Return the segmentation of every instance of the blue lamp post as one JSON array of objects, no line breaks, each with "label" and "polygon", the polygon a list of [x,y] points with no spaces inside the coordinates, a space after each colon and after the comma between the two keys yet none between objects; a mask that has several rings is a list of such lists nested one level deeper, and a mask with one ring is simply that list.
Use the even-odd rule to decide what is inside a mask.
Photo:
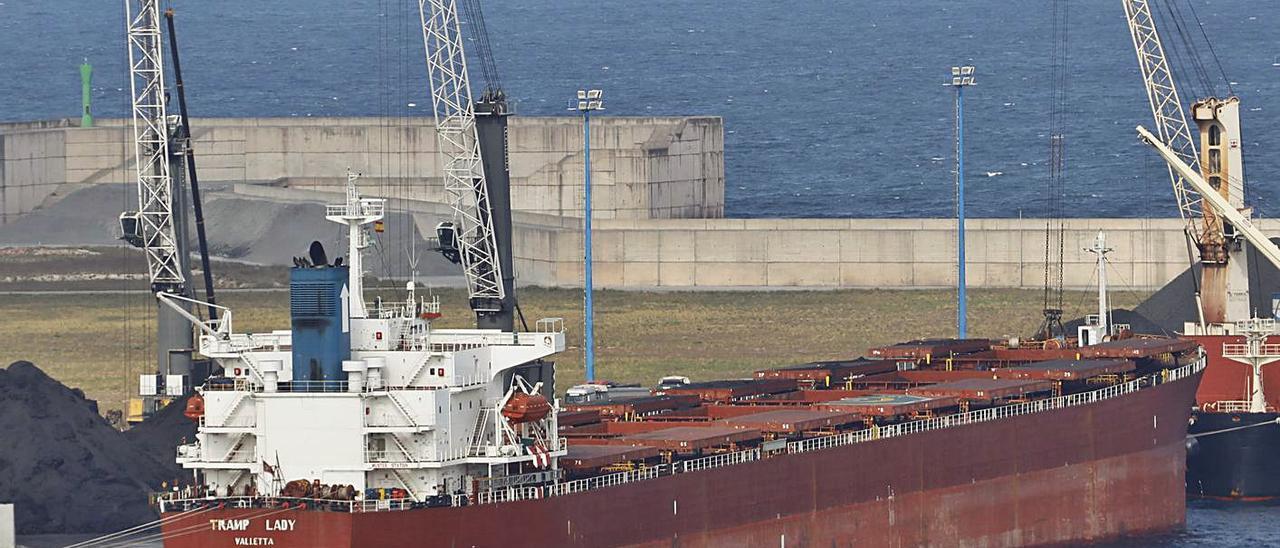
[{"label": "blue lamp post", "polygon": [[958,338],[967,338],[967,305],[966,282],[965,211],[963,143],[963,89],[974,84],[974,66],[952,66],[951,71],[951,80],[949,84],[955,89],[955,117],[955,132],[956,162],[955,175],[957,214],[958,303],[957,316],[957,328]]},{"label": "blue lamp post", "polygon": [[572,103],[569,110],[580,112],[583,118],[584,164],[584,322],[585,374],[587,382],[595,380],[594,330],[593,307],[592,250],[592,208],[590,146],[590,115],[592,111],[603,110],[602,89],[578,90],[576,102]]}]

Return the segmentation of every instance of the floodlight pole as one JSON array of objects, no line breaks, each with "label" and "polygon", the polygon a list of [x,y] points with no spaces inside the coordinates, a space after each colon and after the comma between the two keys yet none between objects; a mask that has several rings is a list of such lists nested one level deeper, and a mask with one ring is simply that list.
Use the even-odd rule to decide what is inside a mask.
[{"label": "floodlight pole", "polygon": [[962,339],[967,337],[966,245],[965,241],[966,227],[965,208],[963,142],[963,89],[974,84],[974,66],[953,66],[950,85],[955,89],[955,128],[956,166],[955,170],[957,215],[957,260],[958,264],[957,301],[957,336]]},{"label": "floodlight pole", "polygon": [[593,287],[592,229],[592,205],[590,147],[590,115],[593,110],[602,110],[602,90],[578,90],[577,101],[571,104],[570,110],[581,112],[583,117],[584,163],[584,345],[585,379],[589,382],[595,380]]}]

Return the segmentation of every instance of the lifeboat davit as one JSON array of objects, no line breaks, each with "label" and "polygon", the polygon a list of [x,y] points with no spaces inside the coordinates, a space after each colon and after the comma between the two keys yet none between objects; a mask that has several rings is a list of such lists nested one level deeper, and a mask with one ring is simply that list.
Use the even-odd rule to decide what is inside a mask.
[{"label": "lifeboat davit", "polygon": [[199,393],[192,395],[188,400],[183,415],[192,421],[198,422],[205,412],[204,399]]},{"label": "lifeboat davit", "polygon": [[547,416],[551,410],[551,406],[547,399],[541,394],[529,394],[521,392],[515,392],[501,410],[501,414],[513,423],[522,423],[540,420]]}]

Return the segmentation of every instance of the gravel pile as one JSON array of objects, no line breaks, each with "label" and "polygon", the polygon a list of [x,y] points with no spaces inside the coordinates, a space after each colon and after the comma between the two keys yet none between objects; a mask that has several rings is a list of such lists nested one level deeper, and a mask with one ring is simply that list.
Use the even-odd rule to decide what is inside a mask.
[{"label": "gravel pile", "polygon": [[0,502],[15,503],[17,531],[22,534],[67,533],[105,533],[153,520],[157,517],[148,503],[147,494],[173,478],[152,454],[134,445],[98,415],[96,403],[85,398],[82,392],[68,388],[50,377],[30,362],[19,361],[0,371],[0,475]]},{"label": "gravel pile", "polygon": [[[1198,317],[1195,300],[1195,280],[1200,280],[1200,269],[1198,265],[1186,270],[1138,306],[1135,311],[1170,332],[1183,332],[1184,323],[1197,321]],[[1280,272],[1252,246],[1246,243],[1249,269],[1250,304],[1251,312],[1259,317],[1272,317],[1271,300],[1273,294],[1280,293]],[[1280,244],[1280,238],[1272,238],[1273,243]]]}]

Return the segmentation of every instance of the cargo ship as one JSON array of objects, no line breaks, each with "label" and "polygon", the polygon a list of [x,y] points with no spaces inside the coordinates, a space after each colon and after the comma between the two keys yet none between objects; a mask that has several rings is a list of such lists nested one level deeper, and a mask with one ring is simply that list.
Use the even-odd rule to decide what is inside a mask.
[{"label": "cargo ship", "polygon": [[[871,349],[866,357],[764,369],[748,379],[695,382],[667,379],[648,395],[624,398],[583,392],[571,403],[557,398],[553,357],[567,347],[564,321],[549,317],[527,326],[516,302],[505,95],[493,82],[473,99],[456,1],[419,2],[443,185],[453,218],[436,226],[437,250],[461,268],[476,329],[439,329],[440,304],[409,281],[402,296],[365,300],[363,254],[381,229],[387,202],[361,195],[356,174],[349,174],[343,201],[323,207],[323,216],[347,229],[347,254],[331,259],[317,242],[290,269],[290,326],[261,334],[236,331],[234,310],[192,297],[182,270],[185,220],[170,213],[182,208],[170,139],[156,0],[135,0],[127,4],[133,86],[138,183],[150,205],[121,218],[137,231],[166,328],[180,317],[196,328],[193,342],[156,338],[159,356],[195,351],[214,364],[212,377],[177,373],[164,389],[198,385],[185,411],[198,425],[196,440],[177,446],[176,457],[192,480],[155,496],[161,520],[103,538],[121,544],[158,526],[157,538],[170,548],[244,546],[520,546],[575,547],[636,546],[1035,545],[1072,543],[1175,530],[1185,522],[1186,426],[1205,361],[1196,341],[1137,335],[1096,317],[1073,337],[918,340]],[[584,144],[590,144],[590,112],[602,108],[600,90],[581,90],[574,109],[584,116]],[[590,212],[584,216],[586,264],[590,265]],[[492,60],[481,38],[482,67],[492,73]],[[589,147],[584,147],[584,170],[590,179]]]},{"label": "cargo ship", "polygon": [[360,257],[366,226],[381,219],[384,201],[360,196],[353,176],[345,203],[325,207],[326,218],[348,227],[350,261],[330,260],[316,246],[290,270],[291,329],[252,334],[235,332],[231,309],[200,325],[199,352],[222,366],[187,405],[190,418],[199,422],[196,441],[178,447],[177,460],[194,474],[192,485],[160,495],[162,541],[169,547],[262,546],[665,546],[1032,545],[1077,542],[1175,530],[1184,523],[1185,428],[1205,361],[1193,341],[1128,334],[1035,341],[970,339],[920,340],[871,349],[866,357],[759,370],[752,379],[667,384],[647,396],[563,403],[555,397],[553,355],[566,348],[563,321],[544,318],[529,330],[435,328],[440,306],[408,284],[403,301],[364,300]]},{"label": "cargo ship", "polygon": [[[1274,335],[1276,327],[1274,319],[1255,318],[1228,325],[1209,326],[1218,334],[1186,336],[1203,346],[1207,359],[1207,367],[1199,390],[1189,429],[1187,491],[1191,496],[1215,499],[1249,501],[1273,500],[1280,496],[1280,464],[1275,457],[1280,450],[1280,381],[1263,374],[1268,366],[1280,360],[1280,338]],[[1192,323],[1186,328],[1189,333],[1205,332]]]}]

